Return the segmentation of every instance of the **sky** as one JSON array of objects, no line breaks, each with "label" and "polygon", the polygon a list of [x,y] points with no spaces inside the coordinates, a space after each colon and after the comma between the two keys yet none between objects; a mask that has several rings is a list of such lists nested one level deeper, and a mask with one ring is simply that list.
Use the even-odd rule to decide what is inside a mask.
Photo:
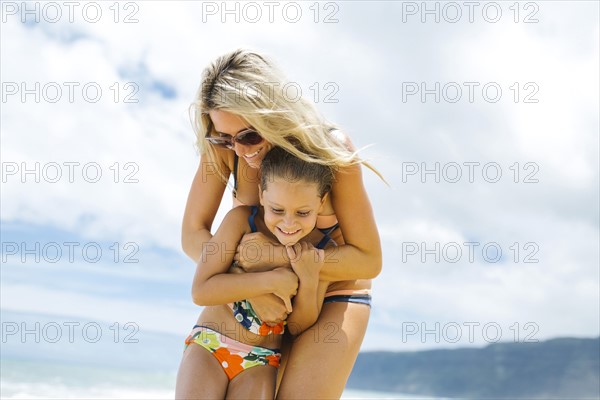
[{"label": "sky", "polygon": [[[593,1],[479,2],[250,2],[139,1],[127,2],[3,2],[0,37],[2,96],[1,103],[1,299],[3,347],[19,355],[23,348],[47,350],[55,328],[61,334],[58,346],[73,352],[90,343],[84,325],[109,335],[133,333],[138,339],[168,337],[183,341],[201,309],[191,302],[190,288],[195,266],[180,250],[181,222],[189,189],[199,161],[188,113],[205,66],[216,57],[241,46],[258,50],[274,59],[297,89],[328,119],[339,125],[387,180],[388,186],[366,169],[364,178],[381,236],[384,262],[381,274],[374,280],[372,313],[362,350],[406,351],[486,345],[495,342],[526,342],[561,337],[599,336],[599,4]],[[214,226],[232,205],[226,194]],[[69,342],[67,320],[74,323],[76,346]],[[176,365],[181,354],[165,352],[169,365]],[[117,354],[124,350],[109,343],[105,351]]]}]

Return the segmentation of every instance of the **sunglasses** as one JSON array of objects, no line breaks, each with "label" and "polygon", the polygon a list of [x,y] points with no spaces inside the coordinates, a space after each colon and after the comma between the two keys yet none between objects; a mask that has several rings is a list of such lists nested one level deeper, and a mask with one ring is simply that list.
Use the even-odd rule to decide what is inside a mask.
[{"label": "sunglasses", "polygon": [[225,147],[229,149],[233,149],[235,142],[239,143],[239,144],[248,146],[260,144],[264,139],[258,132],[253,129],[248,128],[240,132],[234,136],[226,134],[221,134],[218,136],[212,136],[207,133],[206,140],[213,145]]}]

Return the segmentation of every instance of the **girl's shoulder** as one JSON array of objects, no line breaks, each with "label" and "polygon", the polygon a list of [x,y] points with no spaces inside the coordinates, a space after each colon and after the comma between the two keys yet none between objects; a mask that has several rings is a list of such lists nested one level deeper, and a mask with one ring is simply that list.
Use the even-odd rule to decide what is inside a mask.
[{"label": "girl's shoulder", "polygon": [[247,226],[247,223],[249,218],[253,213],[256,214],[255,207],[257,206],[251,206],[242,205],[235,207],[228,211],[223,220],[223,224],[224,223],[241,226],[245,220]]},{"label": "girl's shoulder", "polygon": [[241,217],[247,217],[252,213],[257,211],[255,211],[258,207],[259,206],[240,205],[235,207],[228,211],[227,215],[231,215],[238,218]]}]

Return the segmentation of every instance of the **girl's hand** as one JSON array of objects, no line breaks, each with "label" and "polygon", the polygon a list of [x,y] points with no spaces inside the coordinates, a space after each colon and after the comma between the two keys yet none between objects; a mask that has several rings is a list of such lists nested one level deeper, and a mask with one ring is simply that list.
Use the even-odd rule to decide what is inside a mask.
[{"label": "girl's hand", "polygon": [[308,242],[301,242],[291,246],[287,246],[286,250],[293,270],[301,281],[308,282],[310,281],[318,283],[320,270],[323,266],[325,258],[325,254],[323,249],[318,249]]},{"label": "girl's hand", "polygon": [[268,294],[260,296],[249,299],[247,299],[255,312],[262,321],[268,324],[276,324],[284,321],[287,317],[287,310],[285,305],[281,298],[273,294]]},{"label": "girl's hand", "polygon": [[273,277],[273,294],[282,299],[286,307],[288,313],[292,312],[291,298],[297,293],[298,285],[298,276],[289,268],[277,268],[270,272]]},{"label": "girl's hand", "polygon": [[263,234],[259,232],[245,234],[237,247],[234,259],[241,268],[248,272],[260,272],[272,270],[275,267],[287,265],[284,255],[285,251],[283,245],[273,241]]}]

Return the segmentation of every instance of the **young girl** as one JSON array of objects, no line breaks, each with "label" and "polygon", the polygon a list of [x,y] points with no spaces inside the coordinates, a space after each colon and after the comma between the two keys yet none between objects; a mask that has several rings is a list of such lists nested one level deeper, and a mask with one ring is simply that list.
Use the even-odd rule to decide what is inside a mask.
[{"label": "young girl", "polygon": [[[270,151],[262,161],[259,194],[261,207],[240,206],[233,209],[227,214],[217,232],[205,246],[193,280],[192,295],[195,303],[205,307],[187,341],[182,367],[191,352],[201,352],[203,359],[190,376],[181,367],[177,386],[186,390],[176,392],[176,398],[275,398],[276,369],[279,365],[281,339],[285,323],[269,325],[260,321],[244,298],[273,293],[284,301],[290,314],[286,322],[291,334],[296,335],[312,325],[318,319],[328,282],[319,281],[319,274],[324,261],[324,248],[331,239],[315,228],[317,217],[332,186],[333,173],[329,167],[304,161],[279,148]],[[228,274],[236,248],[243,236],[252,232],[260,232],[286,246],[291,268],[283,266],[270,271],[239,274]],[[180,385],[179,380],[191,380],[188,384]]]}]

